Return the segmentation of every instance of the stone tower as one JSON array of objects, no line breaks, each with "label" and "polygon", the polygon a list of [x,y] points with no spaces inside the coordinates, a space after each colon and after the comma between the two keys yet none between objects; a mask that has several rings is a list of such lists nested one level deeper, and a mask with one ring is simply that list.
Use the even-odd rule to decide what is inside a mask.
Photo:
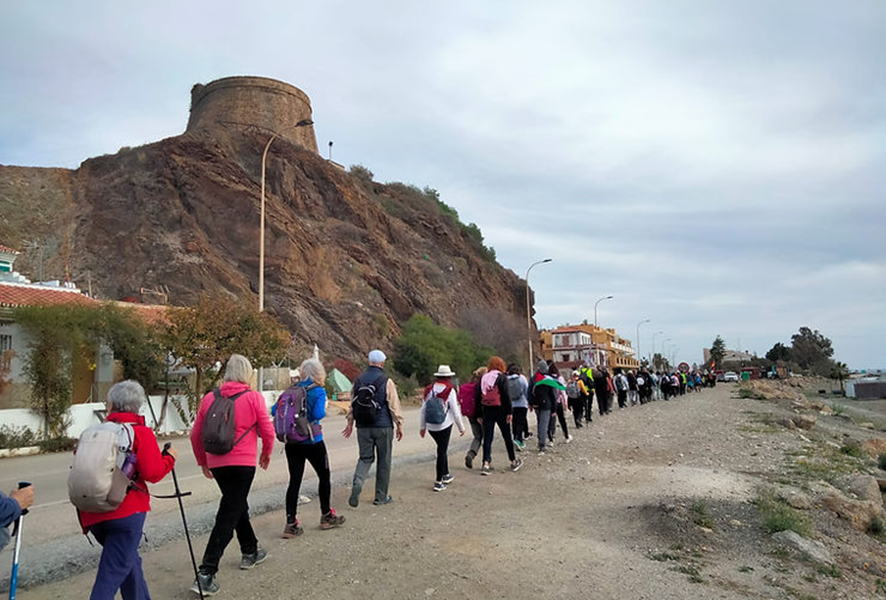
[{"label": "stone tower", "polygon": [[236,76],[215,80],[205,85],[195,84],[191,91],[190,115],[186,132],[196,132],[218,129],[220,121],[248,125],[257,125],[270,133],[277,132],[283,137],[319,154],[313,126],[294,127],[297,122],[313,117],[309,97],[301,90],[289,84],[269,78],[249,76]]}]

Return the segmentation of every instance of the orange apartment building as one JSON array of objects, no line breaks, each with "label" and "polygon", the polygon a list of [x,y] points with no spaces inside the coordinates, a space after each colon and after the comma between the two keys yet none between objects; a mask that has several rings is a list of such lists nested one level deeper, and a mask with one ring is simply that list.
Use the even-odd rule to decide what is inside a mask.
[{"label": "orange apartment building", "polygon": [[568,325],[540,332],[543,356],[548,360],[552,360],[559,365],[572,369],[586,360],[590,360],[592,365],[601,366],[611,369],[617,368],[634,369],[639,368],[639,362],[634,356],[635,352],[632,347],[631,341],[618,335],[614,328],[601,328],[585,322],[578,325]]}]

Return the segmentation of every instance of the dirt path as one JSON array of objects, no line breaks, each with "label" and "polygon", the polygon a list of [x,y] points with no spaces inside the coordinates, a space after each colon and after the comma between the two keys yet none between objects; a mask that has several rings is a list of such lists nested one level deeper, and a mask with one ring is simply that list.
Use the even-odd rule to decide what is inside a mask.
[{"label": "dirt path", "polygon": [[[500,468],[487,478],[464,468],[461,454],[450,456],[456,481],[443,493],[432,493],[433,463],[412,464],[395,470],[392,483],[393,505],[346,507],[347,488],[333,488],[333,503],[348,520],[340,530],[319,531],[316,502],[301,508],[306,534],[290,541],[279,539],[284,515],[272,512],[255,519],[256,531],[271,557],[252,572],[239,571],[237,545],[230,545],[219,574],[221,597],[248,599],[289,598],[381,599],[386,598],[612,598],[661,600],[707,598],[878,598],[873,578],[849,572],[823,574],[820,564],[797,560],[774,543],[761,528],[759,513],[752,503],[761,484],[783,477],[785,453],[799,452],[809,440],[799,432],[760,427],[759,415],[780,414],[775,404],[736,398],[734,385],[720,386],[713,390],[617,412],[575,432],[572,444],[558,443],[545,457],[524,451],[525,466],[518,474],[502,470],[506,463],[502,444],[495,445],[493,463]],[[184,540],[144,555],[144,566],[154,599],[187,599],[192,573]],[[88,597],[94,575],[90,572],[58,583],[21,592],[23,600]],[[199,558],[206,543],[206,535],[194,539]]]}]

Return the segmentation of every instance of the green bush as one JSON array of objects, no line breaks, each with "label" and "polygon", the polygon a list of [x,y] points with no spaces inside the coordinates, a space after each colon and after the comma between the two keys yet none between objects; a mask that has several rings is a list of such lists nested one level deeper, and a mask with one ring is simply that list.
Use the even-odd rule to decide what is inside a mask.
[{"label": "green bush", "polygon": [[404,324],[401,336],[396,340],[393,361],[394,369],[406,377],[414,376],[420,385],[426,385],[432,381],[434,372],[440,364],[448,364],[462,381],[467,381],[472,371],[486,362],[493,352],[489,349],[477,346],[468,332],[435,324],[427,315],[416,314]]},{"label": "green bush", "polygon": [[799,511],[770,495],[763,495],[756,500],[756,505],[763,517],[763,527],[769,533],[775,533],[781,531],[792,531],[804,537],[810,537],[812,530],[812,526],[808,518]]},{"label": "green bush", "polygon": [[4,425],[0,427],[0,449],[11,449],[31,446],[35,445],[35,434],[30,428],[24,427],[19,427]]},{"label": "green bush", "polygon": [[858,445],[849,444],[841,446],[840,450],[841,453],[855,458],[862,459],[864,458],[864,453]]},{"label": "green bush", "polygon": [[77,441],[76,439],[68,437],[59,437],[39,441],[38,444],[43,452],[47,453],[67,451],[72,451],[76,447]]}]

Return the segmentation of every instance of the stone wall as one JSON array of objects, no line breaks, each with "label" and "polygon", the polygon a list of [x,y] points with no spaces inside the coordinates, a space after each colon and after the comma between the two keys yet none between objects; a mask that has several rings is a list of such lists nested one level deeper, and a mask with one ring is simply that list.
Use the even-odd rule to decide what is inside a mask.
[{"label": "stone wall", "polygon": [[281,136],[319,154],[313,126],[293,127],[298,122],[312,117],[312,111],[309,97],[299,89],[283,82],[263,77],[237,76],[216,80],[205,85],[195,84],[192,89],[190,115],[186,131],[194,132],[218,129],[221,122],[255,125],[269,132],[279,132]]}]

